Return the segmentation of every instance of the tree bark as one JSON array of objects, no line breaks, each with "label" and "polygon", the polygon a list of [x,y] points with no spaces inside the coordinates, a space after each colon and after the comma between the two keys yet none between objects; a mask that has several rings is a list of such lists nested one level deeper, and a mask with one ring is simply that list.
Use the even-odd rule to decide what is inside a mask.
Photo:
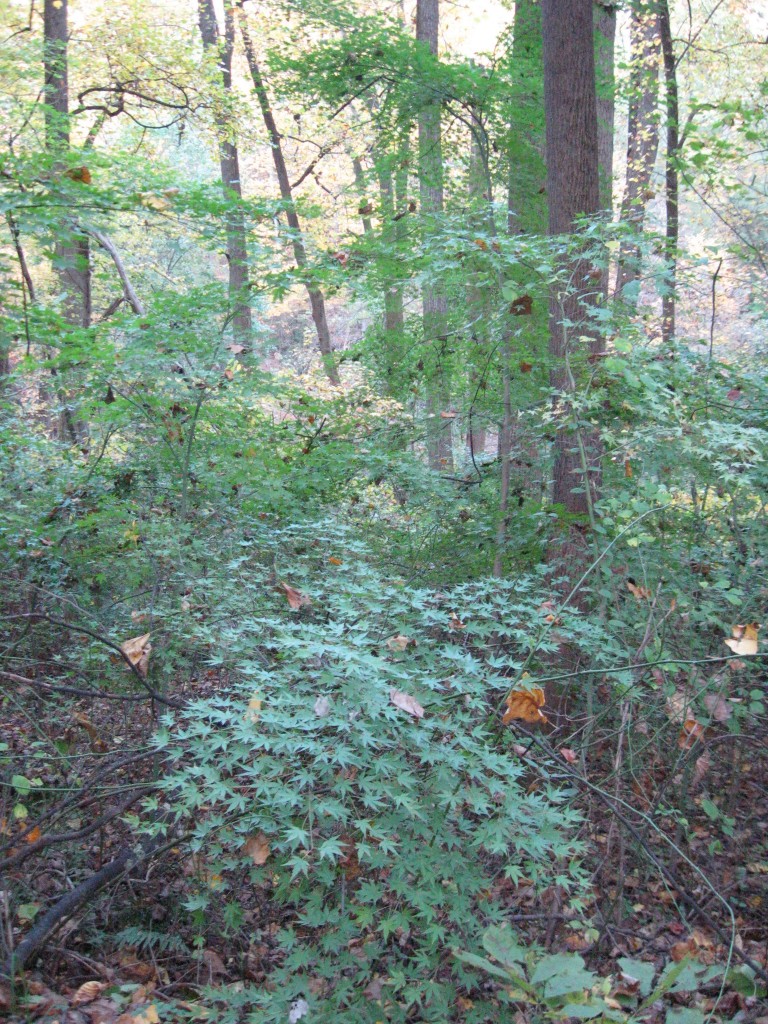
[{"label": "tree bark", "polygon": [[666,228],[665,253],[667,264],[667,279],[662,300],[662,339],[668,343],[674,339],[676,331],[676,307],[677,257],[679,237],[679,183],[677,165],[679,146],[679,101],[677,77],[677,67],[671,33],[670,16],[668,0],[659,0],[659,26],[663,59],[666,100],[666,158],[665,179],[666,201]]},{"label": "tree bark", "polygon": [[[550,235],[572,235],[577,216],[598,213],[600,206],[597,121],[592,0],[543,0],[542,6],[549,226]],[[590,350],[597,353],[604,347],[600,335],[592,335],[585,321],[585,309],[595,297],[594,270],[575,252],[567,261],[562,279],[565,283],[554,287],[550,301],[550,354],[552,358],[551,385],[560,394],[561,416],[555,442],[553,478],[553,501],[574,516],[588,516],[599,485],[599,454],[573,423],[568,395],[576,388],[575,360],[582,356],[578,339],[586,334],[591,337]]]},{"label": "tree bark", "polygon": [[338,373],[334,359],[331,339],[326,314],[324,298],[321,291],[315,286],[306,272],[308,260],[299,218],[294,204],[290,180],[282,151],[281,138],[274,118],[265,84],[251,39],[246,16],[241,1],[238,5],[241,32],[249,70],[269,138],[281,195],[285,205],[286,219],[292,233],[292,247],[297,268],[303,272],[318,340],[318,346],[326,374],[332,383],[339,384]]},{"label": "tree bark", "polygon": [[[44,64],[45,130],[47,150],[55,156],[65,157],[70,144],[68,108],[68,0],[45,0],[43,16],[44,28],[43,59]],[[74,224],[65,220],[54,253],[54,267],[64,299],[64,318],[74,328],[85,328],[90,326],[92,315],[91,292],[91,264],[88,238],[78,233]],[[78,419],[71,399],[61,385],[58,390],[62,407],[56,432],[61,439],[79,445],[85,444],[88,436],[88,425]]]},{"label": "tree bark", "polygon": [[[225,191],[233,200],[233,206],[226,218],[229,301],[232,314],[233,341],[250,353],[252,343],[252,321],[249,297],[249,279],[247,237],[244,215],[239,203],[242,197],[238,147],[232,136],[232,125],[229,117],[220,109],[216,116],[221,178]],[[224,94],[228,97],[232,91],[232,62],[235,40],[235,27],[234,12],[231,0],[224,0],[224,37],[221,41],[213,0],[198,0],[198,18],[200,31],[205,51],[216,55]]]},{"label": "tree bark", "polygon": [[[430,468],[443,470],[452,468],[452,450],[450,432],[451,420],[441,420],[440,413],[446,402],[440,351],[445,331],[447,304],[443,289],[439,285],[425,284],[422,290],[422,312],[425,343],[434,347],[436,351],[434,375],[428,383],[427,409],[428,419],[427,443]],[[418,121],[419,153],[419,178],[421,209],[425,233],[435,232],[437,218],[442,214],[444,206],[441,122],[441,103],[427,100],[420,111]],[[439,0],[417,0],[416,21],[416,39],[428,47],[434,57],[438,55],[439,11]]]},{"label": "tree bark", "polygon": [[[642,231],[648,202],[652,196],[651,182],[658,151],[659,135],[658,100],[659,84],[660,38],[657,8],[657,0],[650,0],[633,8],[630,32],[630,92],[628,118],[626,185],[621,207],[620,220],[631,228],[634,237],[622,243],[620,248],[615,295],[621,298],[623,290],[638,279],[640,271],[640,250],[636,239]],[[635,307],[638,298],[629,291],[624,297],[630,306]]]}]

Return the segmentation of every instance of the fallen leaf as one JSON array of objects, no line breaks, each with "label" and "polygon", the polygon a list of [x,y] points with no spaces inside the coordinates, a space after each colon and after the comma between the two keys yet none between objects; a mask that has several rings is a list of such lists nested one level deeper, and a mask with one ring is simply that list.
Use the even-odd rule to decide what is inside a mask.
[{"label": "fallen leaf", "polygon": [[313,605],[311,599],[300,591],[283,581],[279,581],[279,586],[284,592],[287,598],[290,608],[298,611],[301,607]]},{"label": "fallen leaf", "polygon": [[683,725],[678,738],[678,746],[684,750],[690,750],[699,741],[703,739],[705,731],[704,727],[697,721],[693,719],[686,719]]},{"label": "fallen leaf", "polygon": [[244,719],[247,723],[255,724],[259,721],[262,704],[262,700],[259,692],[255,691],[249,700],[248,709],[245,714]]},{"label": "fallen leaf", "polygon": [[504,713],[502,721],[505,725],[513,721],[523,721],[529,723],[544,723],[548,721],[546,715],[540,710],[545,702],[545,694],[541,688],[535,688],[528,690],[512,690],[506,699],[507,709]]},{"label": "fallen leaf", "polygon": [[710,770],[711,764],[711,759],[707,750],[696,759],[690,787],[694,789],[698,787]]},{"label": "fallen leaf", "polygon": [[388,649],[392,651],[404,651],[411,646],[416,646],[416,641],[411,638],[401,635],[396,635],[389,638],[385,643]]},{"label": "fallen leaf", "polygon": [[649,588],[637,584],[635,580],[631,577],[627,577],[627,587],[638,602],[645,600],[650,600],[651,596],[651,592]]},{"label": "fallen leaf", "polygon": [[331,556],[328,560],[330,564],[337,566],[341,566],[343,564],[341,560],[333,556]]},{"label": "fallen leaf", "polygon": [[562,757],[570,764],[576,763],[577,759],[577,755],[573,749],[564,747],[559,750]]},{"label": "fallen leaf", "polygon": [[732,637],[725,640],[726,645],[738,656],[748,656],[757,654],[758,646],[758,631],[760,627],[760,623],[752,623],[744,625],[734,625],[732,628]]},{"label": "fallen leaf", "polygon": [[624,461],[624,472],[625,478],[631,479],[633,476],[633,470],[631,460],[627,458]]},{"label": "fallen leaf", "polygon": [[266,836],[261,831],[255,835],[247,839],[243,847],[244,851],[252,860],[255,865],[263,865],[268,859],[271,853],[271,848]]},{"label": "fallen leaf", "polygon": [[208,968],[211,976],[220,975],[226,975],[228,971],[221,956],[215,950],[207,949],[202,952],[201,959]]},{"label": "fallen leaf", "polygon": [[25,835],[25,840],[28,844],[32,844],[37,842],[42,837],[42,833],[39,826],[35,826]]},{"label": "fallen leaf", "polygon": [[487,243],[482,239],[475,239],[474,244],[480,249],[487,252],[488,247]]},{"label": "fallen leaf", "polygon": [[733,705],[719,694],[709,694],[704,697],[704,704],[707,709],[714,720],[721,723],[727,722],[731,718],[733,711]]},{"label": "fallen leaf", "polygon": [[86,1004],[92,1002],[99,997],[102,992],[106,987],[105,983],[93,980],[81,985],[74,994],[71,1001],[71,1006],[74,1007]]},{"label": "fallen leaf", "polygon": [[530,295],[526,294],[514,300],[511,304],[509,310],[510,314],[517,316],[524,316],[531,315],[532,311],[532,305],[533,301]]},{"label": "fallen leaf", "polygon": [[466,627],[465,623],[461,621],[459,617],[455,613],[451,613],[449,620],[449,630],[453,631],[457,631],[465,629]]},{"label": "fallen leaf", "polygon": [[65,176],[75,181],[79,181],[85,184],[90,184],[92,180],[91,174],[87,166],[82,166],[80,167],[68,169],[64,172]]},{"label": "fallen leaf", "polygon": [[519,363],[519,369],[521,373],[526,374],[531,372],[533,368],[533,364],[524,360]]},{"label": "fallen leaf", "polygon": [[149,658],[152,648],[150,641],[150,633],[146,633],[141,636],[130,639],[120,645],[120,649],[125,656],[136,669],[143,678],[147,677],[148,672]]},{"label": "fallen leaf", "polygon": [[331,705],[330,700],[324,696],[319,696],[315,702],[314,707],[314,711],[317,716],[321,718],[327,717],[330,713]]},{"label": "fallen leaf", "polygon": [[424,710],[416,699],[405,693],[394,688],[390,688],[390,700],[392,704],[414,717],[421,719],[424,715]]}]

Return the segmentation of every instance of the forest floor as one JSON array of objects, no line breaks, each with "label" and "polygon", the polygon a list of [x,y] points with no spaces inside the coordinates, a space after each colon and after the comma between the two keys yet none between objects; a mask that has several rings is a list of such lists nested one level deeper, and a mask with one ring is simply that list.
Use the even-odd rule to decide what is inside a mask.
[{"label": "forest floor", "polygon": [[[705,765],[708,792],[725,795],[726,814],[713,821],[712,803],[696,794],[696,779],[687,779],[686,828],[678,815],[658,814],[659,807],[679,796],[684,780],[670,777],[660,762],[626,787],[621,797],[641,812],[655,809],[654,826],[641,835],[628,835],[606,804],[581,791],[594,884],[580,924],[569,914],[557,887],[537,895],[529,884],[500,881],[510,918],[523,940],[556,951],[580,952],[591,969],[615,979],[613,995],[619,998],[637,984],[617,967],[618,958],[627,957],[658,966],[688,957],[705,964],[750,962],[764,972],[768,966],[768,731],[738,736],[726,733],[707,741]],[[284,913],[270,899],[269,883],[258,889],[244,881],[241,891],[245,925],[233,940],[223,920],[209,914],[203,935],[181,907],[201,887],[215,889],[222,881],[181,844],[134,870],[66,917],[19,979],[14,1002],[9,985],[0,983],[0,1012],[13,1021],[32,1020],[62,1024],[154,1024],[163,1019],[205,1019],[216,1002],[216,993],[268,982],[270,967],[280,955],[274,936],[285,925]],[[5,719],[4,740],[15,759],[44,791],[77,789],[77,777],[109,780],[108,792],[84,782],[78,798],[30,831],[16,847],[20,824],[3,817],[0,838],[7,854],[22,853],[2,887],[24,897],[15,917],[2,923],[8,937],[18,945],[38,914],[110,862],[129,838],[129,830],[121,815],[81,836],[131,791],[141,797],[159,769],[147,742],[156,723],[155,710],[145,702],[75,699],[57,710],[29,687],[17,692],[16,712]],[[721,1018],[768,1024],[768,1010],[762,1001],[732,987],[721,992],[719,980],[696,995],[696,1006]],[[608,742],[590,748],[589,778],[609,779],[614,755]],[[173,696],[180,699],[218,692],[227,681],[213,670]],[[130,939],[136,924],[161,936],[153,949]],[[525,733],[509,731],[510,739],[535,762],[535,750]],[[644,1020],[664,1021],[665,1007],[660,1004],[644,1014]],[[357,864],[346,876],[353,887],[365,878]],[[520,1024],[532,1020],[521,1006],[515,1018]],[[672,1000],[685,1007],[691,996],[682,994]],[[50,756],[51,751],[66,750],[67,757]]]}]

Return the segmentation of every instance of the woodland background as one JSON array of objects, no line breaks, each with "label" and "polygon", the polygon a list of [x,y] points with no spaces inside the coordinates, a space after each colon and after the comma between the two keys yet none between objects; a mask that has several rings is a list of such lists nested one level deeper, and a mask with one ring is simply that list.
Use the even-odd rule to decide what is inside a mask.
[{"label": "woodland background", "polygon": [[0,571],[0,1010],[13,1019],[102,1024],[172,1021],[515,1022],[582,1020],[765,1024],[768,977],[766,674],[760,633],[768,595],[766,319],[768,315],[768,18],[758,0],[559,0],[465,3],[310,0],[0,0]]}]

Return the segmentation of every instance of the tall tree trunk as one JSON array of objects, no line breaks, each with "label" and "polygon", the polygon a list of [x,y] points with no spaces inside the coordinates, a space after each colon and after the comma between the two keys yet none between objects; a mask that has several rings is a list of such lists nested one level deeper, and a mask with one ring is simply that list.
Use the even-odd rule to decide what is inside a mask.
[{"label": "tall tree trunk", "polygon": [[[244,348],[245,352],[250,352],[252,341],[252,322],[249,298],[249,278],[246,228],[243,212],[239,204],[242,194],[238,148],[233,138],[230,118],[219,108],[216,117],[221,178],[226,193],[235,201],[226,218],[229,300],[232,313],[233,341]],[[232,60],[235,42],[235,24],[232,0],[224,0],[224,37],[221,41],[213,0],[198,0],[198,20],[204,48],[207,52],[215,54],[225,97],[232,93]]]},{"label": "tall tree trunk", "polygon": [[[487,227],[488,210],[486,163],[481,142],[483,130],[478,117],[473,114],[469,162],[468,187],[472,225],[481,230]],[[480,357],[483,361],[487,358],[488,342],[488,325],[491,321],[491,307],[489,289],[478,284],[471,276],[467,286],[467,301],[472,339],[478,348]],[[470,409],[470,421],[466,441],[473,462],[484,453],[486,439],[485,421],[479,418],[474,410]],[[478,391],[479,380],[476,369],[470,372],[470,402]]]},{"label": "tall tree trunk", "polygon": [[[433,469],[451,468],[452,454],[450,432],[451,420],[441,420],[440,413],[446,401],[441,352],[446,323],[447,303],[443,289],[437,284],[425,284],[422,290],[423,327],[425,342],[434,346],[436,353],[436,374],[428,384],[427,412],[429,417],[427,442],[429,463]],[[424,102],[418,118],[420,202],[425,232],[435,231],[435,220],[442,214],[444,204],[441,123],[441,102]],[[426,45],[434,57],[438,55],[439,0],[417,0],[416,21],[416,36],[418,41]]]},{"label": "tall tree trunk", "polygon": [[602,0],[597,0],[593,11],[596,57],[596,101],[598,132],[598,161],[600,180],[600,207],[610,214],[612,208],[614,147],[615,101],[615,81],[614,58],[616,26],[616,5]]},{"label": "tall tree trunk", "polygon": [[323,294],[313,283],[307,272],[308,260],[299,218],[294,204],[291,185],[282,149],[281,138],[271,108],[268,95],[249,32],[246,14],[241,1],[238,5],[241,32],[248,66],[269,138],[281,195],[285,205],[286,218],[292,234],[291,239],[295,262],[298,269],[303,272],[318,340],[318,346],[326,374],[332,383],[339,383],[338,373],[334,359]]},{"label": "tall tree trunk", "polygon": [[[542,6],[549,224],[550,235],[573,234],[575,218],[582,214],[594,214],[600,209],[598,146],[592,0],[543,0]],[[585,308],[593,301],[596,289],[593,268],[575,254],[571,257],[563,278],[571,284],[554,287],[550,302],[550,353],[552,358],[551,383],[565,398],[560,400],[564,407],[555,442],[553,500],[572,515],[591,516],[592,504],[599,485],[599,455],[593,439],[585,437],[572,417],[567,395],[575,390],[579,352],[579,338],[585,334],[592,337],[590,348],[594,353],[603,350],[603,340],[584,326]]]},{"label": "tall tree trunk", "polygon": [[[68,0],[44,0],[44,43],[43,47],[46,145],[49,152],[63,158],[69,148],[70,140],[68,114]],[[90,252],[88,238],[78,233],[74,224],[67,220],[62,224],[54,255],[54,267],[64,299],[64,317],[73,328],[86,328],[90,326],[92,314]],[[62,406],[57,431],[60,438],[79,445],[86,443],[88,435],[87,425],[78,419],[71,399],[60,380],[58,391]]]},{"label": "tall tree trunk", "polygon": [[659,25],[663,58],[666,100],[666,169],[665,178],[666,200],[666,242],[667,280],[662,302],[662,337],[665,342],[669,342],[675,338],[677,267],[677,259],[679,236],[679,183],[677,165],[679,146],[679,101],[677,77],[677,67],[671,34],[670,15],[668,0],[659,0]]},{"label": "tall tree trunk", "polygon": [[[620,220],[631,228],[634,236],[620,245],[615,295],[620,298],[624,289],[639,278],[640,249],[635,239],[642,231],[648,202],[652,195],[651,182],[658,151],[659,134],[658,103],[660,51],[660,38],[656,0],[647,0],[633,9],[630,32],[630,69],[626,185],[621,207]],[[629,291],[624,297],[632,307],[636,305],[637,297]]]}]

